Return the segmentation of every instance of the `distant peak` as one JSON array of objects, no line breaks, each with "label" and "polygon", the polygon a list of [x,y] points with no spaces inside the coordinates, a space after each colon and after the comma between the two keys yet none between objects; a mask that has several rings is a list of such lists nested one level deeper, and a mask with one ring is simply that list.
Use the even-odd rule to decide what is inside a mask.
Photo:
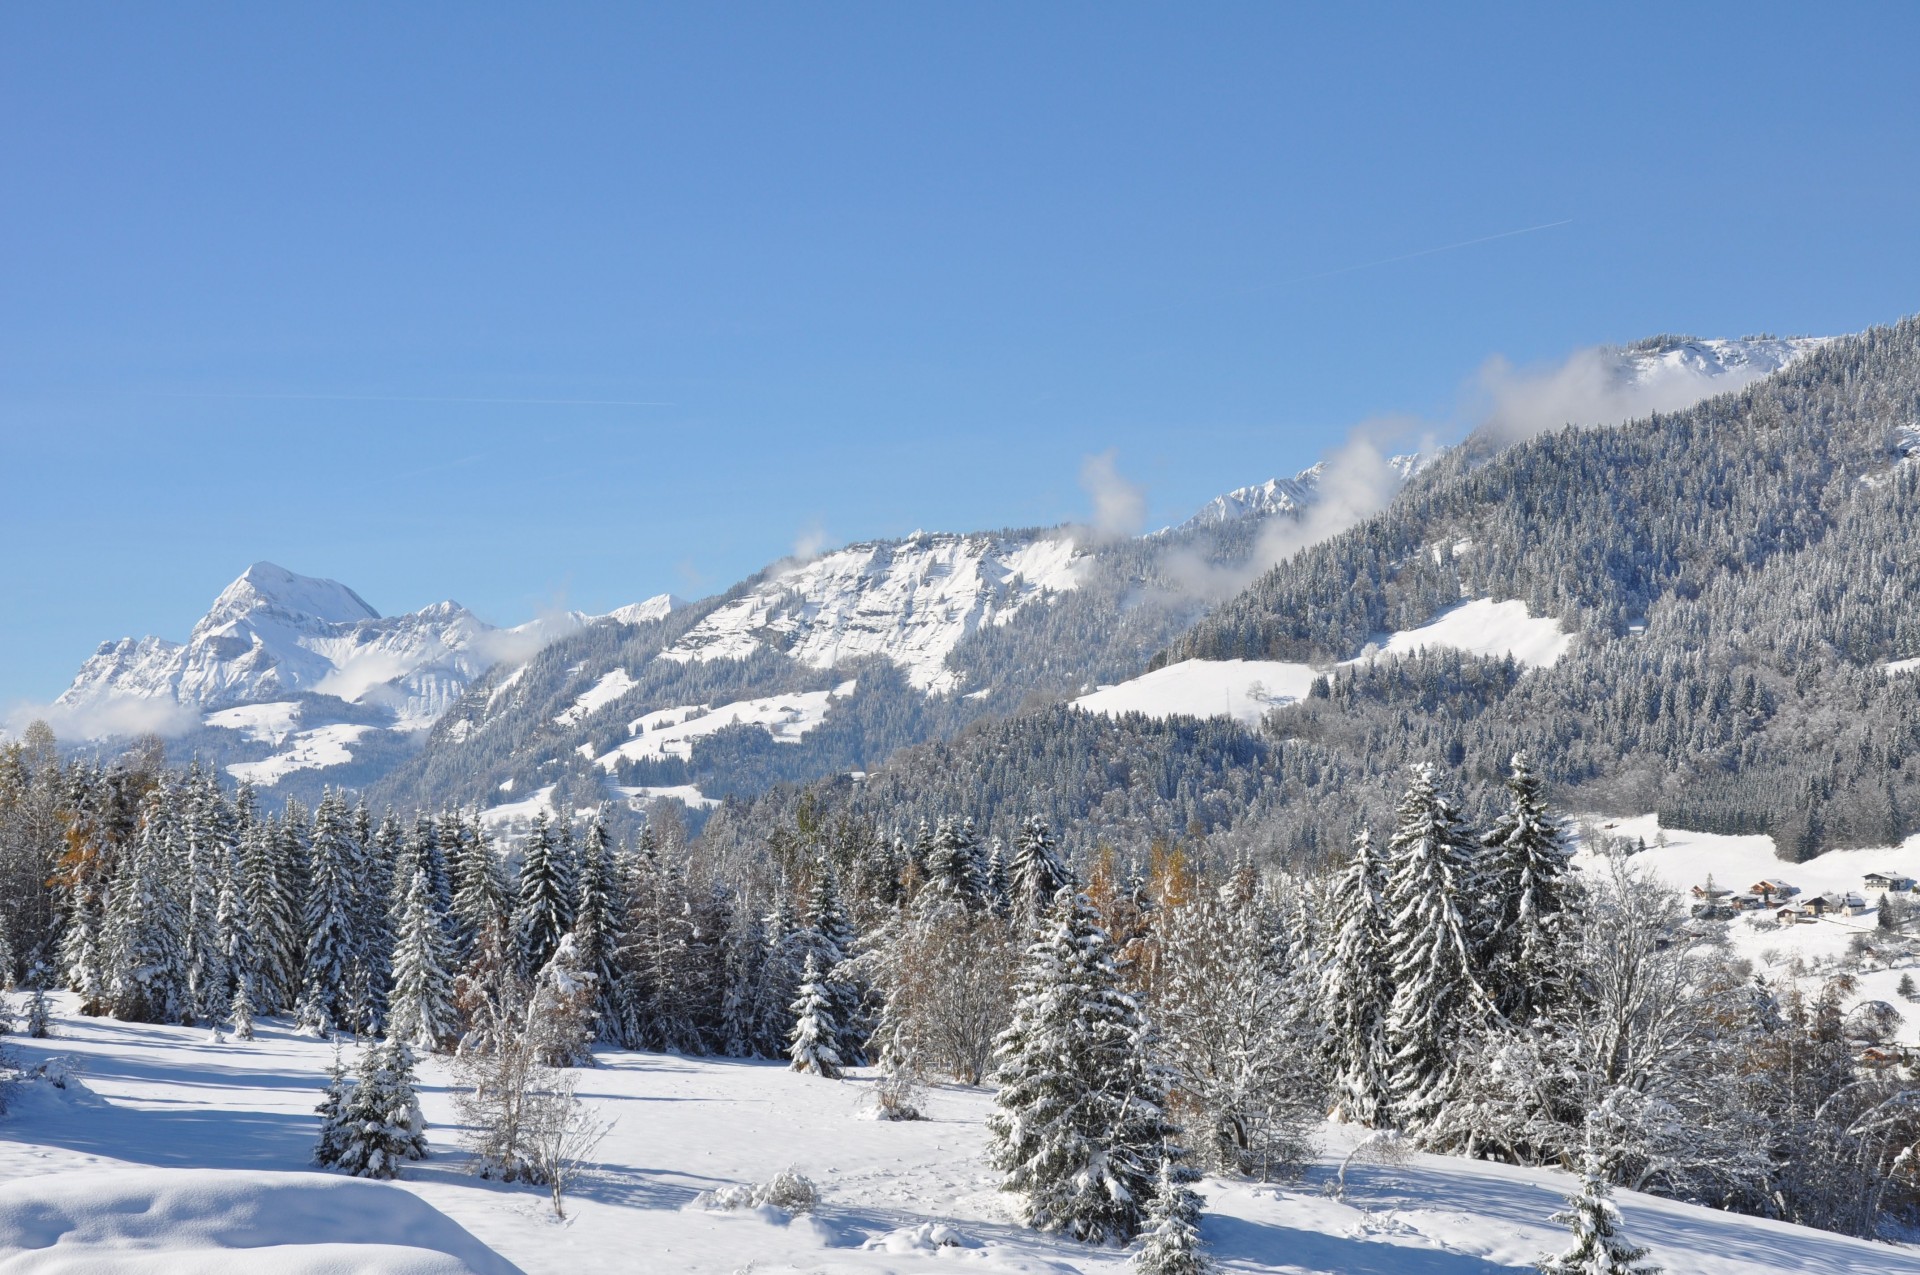
[{"label": "distant peak", "polygon": [[294,615],[335,623],[350,623],[379,618],[379,613],[349,587],[334,580],[302,576],[265,560],[251,564],[216,600],[212,614],[230,614],[266,606]]}]

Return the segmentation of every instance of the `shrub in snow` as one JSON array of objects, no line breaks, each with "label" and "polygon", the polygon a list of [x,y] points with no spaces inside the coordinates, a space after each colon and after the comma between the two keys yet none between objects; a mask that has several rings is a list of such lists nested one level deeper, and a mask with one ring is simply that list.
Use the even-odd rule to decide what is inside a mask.
[{"label": "shrub in snow", "polygon": [[528,1106],[526,1123],[529,1158],[537,1179],[547,1185],[556,1217],[564,1218],[564,1197],[588,1169],[587,1159],[612,1128],[612,1122],[597,1119],[575,1095],[573,1076],[563,1073],[549,1073],[550,1086],[533,1094]]},{"label": "shrub in snow", "polygon": [[1621,1217],[1611,1198],[1611,1185],[1602,1170],[1598,1157],[1590,1152],[1586,1155],[1580,1188],[1568,1198],[1568,1208],[1549,1219],[1568,1226],[1574,1237],[1574,1244],[1563,1253],[1542,1260],[1537,1266],[1542,1275],[1658,1275],[1660,1268],[1644,1262],[1648,1250],[1632,1245],[1620,1232]]},{"label": "shrub in snow", "polygon": [[597,998],[595,974],[584,968],[574,934],[563,935],[535,980],[524,1028],[537,1050],[539,1062],[548,1067],[592,1067],[592,1026]]},{"label": "shrub in snow", "polygon": [[875,1119],[886,1121],[913,1121],[923,1119],[923,1114],[919,1105],[919,1086],[908,1071],[890,1069],[882,1074],[876,1083],[873,1092],[873,1114]]},{"label": "shrub in snow", "polygon": [[28,1037],[43,1039],[53,1036],[49,1004],[43,988],[36,984],[29,993],[25,1008],[23,1031]]},{"label": "shrub in snow", "polygon": [[729,1211],[768,1207],[780,1209],[790,1213],[809,1213],[818,1205],[820,1196],[816,1183],[790,1168],[779,1173],[767,1183],[738,1185],[700,1193],[692,1203],[692,1207],[716,1211]]}]

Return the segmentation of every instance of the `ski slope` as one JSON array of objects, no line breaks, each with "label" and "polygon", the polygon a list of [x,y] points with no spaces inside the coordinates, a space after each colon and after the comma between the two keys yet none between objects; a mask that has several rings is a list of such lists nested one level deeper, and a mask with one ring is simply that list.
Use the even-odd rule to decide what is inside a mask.
[{"label": "ski slope", "polygon": [[[982,1159],[987,1091],[944,1086],[928,1097],[928,1120],[893,1125],[865,1118],[870,1085],[864,1074],[839,1083],[793,1073],[778,1064],[615,1052],[577,1077],[584,1098],[615,1125],[561,1224],[537,1190],[482,1181],[466,1174],[442,1064],[424,1064],[423,1097],[434,1155],[389,1188],[307,1173],[328,1047],[267,1023],[256,1041],[213,1043],[202,1030],[77,1018],[60,995],[57,1040],[10,1042],[29,1063],[60,1054],[73,1056],[85,1088],[33,1085],[0,1124],[0,1272],[51,1269],[18,1246],[50,1232],[71,1237],[66,1270],[221,1271],[528,1272],[879,1273],[938,1272],[1121,1275],[1128,1255],[1033,1233],[1015,1224]],[[1565,1238],[1548,1220],[1572,1184],[1562,1173],[1416,1155],[1399,1165],[1354,1165],[1343,1200],[1326,1193],[1352,1132],[1329,1127],[1321,1156],[1300,1183],[1206,1182],[1203,1232],[1224,1272],[1480,1275],[1524,1271]],[[1622,1192],[1627,1230],[1675,1275],[1920,1275],[1919,1252]],[[822,1205],[809,1217],[775,1211],[709,1212],[695,1203],[700,1191],[766,1180],[789,1165],[818,1183]],[[155,1233],[136,1218],[105,1224],[120,1204],[154,1200],[170,1218],[192,1197],[209,1200],[202,1219]],[[373,1191],[368,1207],[312,1208],[323,1183]],[[407,1217],[413,1256],[376,1250]],[[466,1235],[505,1262],[462,1246]]]}]

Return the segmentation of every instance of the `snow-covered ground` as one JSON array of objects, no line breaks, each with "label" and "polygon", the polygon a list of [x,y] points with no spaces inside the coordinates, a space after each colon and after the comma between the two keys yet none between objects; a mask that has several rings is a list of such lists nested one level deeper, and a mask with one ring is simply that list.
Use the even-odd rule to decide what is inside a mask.
[{"label": "snow-covered ground", "polygon": [[623,696],[637,684],[626,668],[618,667],[604,674],[591,688],[576,697],[572,705],[554,718],[555,723],[564,726],[571,726]]},{"label": "snow-covered ground", "polygon": [[[1603,836],[1646,842],[1648,850],[1629,856],[1628,865],[1683,893],[1708,883],[1740,894],[1761,880],[1798,887],[1795,903],[1826,893],[1860,894],[1870,909],[1861,915],[1832,915],[1791,925],[1778,925],[1772,910],[1739,914],[1725,926],[1734,949],[1774,982],[1803,976],[1809,989],[1843,962],[1859,986],[1846,1003],[1849,1008],[1866,1001],[1886,1001],[1904,1016],[1899,1040],[1920,1045],[1920,1007],[1901,998],[1895,990],[1903,973],[1920,982],[1920,962],[1903,962],[1863,969],[1849,950],[1856,936],[1876,937],[1878,891],[1865,888],[1862,880],[1867,873],[1886,872],[1920,879],[1920,834],[1892,847],[1831,851],[1798,865],[1778,859],[1770,836],[1733,836],[1661,828],[1656,815],[1638,817],[1589,821]],[[1583,852],[1575,861],[1592,870],[1596,865],[1593,855]]]},{"label": "snow-covered ground", "polygon": [[[1113,715],[1136,711],[1157,719],[1177,715],[1229,717],[1252,726],[1271,708],[1305,698],[1316,676],[1332,670],[1298,662],[1239,660],[1189,660],[1172,664],[1117,685],[1104,687],[1073,701],[1082,710]],[[1449,609],[1424,626],[1390,635],[1339,667],[1412,655],[1426,649],[1452,649],[1479,656],[1511,655],[1526,667],[1550,667],[1570,648],[1574,635],[1563,632],[1557,619],[1530,617],[1524,601],[1477,599]]]},{"label": "snow-covered ground", "polygon": [[[63,1270],[487,1271],[486,1258],[461,1252],[462,1231],[530,1275],[620,1270],[672,1272],[939,1272],[1120,1275],[1127,1255],[1035,1234],[1015,1224],[982,1159],[987,1092],[950,1086],[932,1092],[926,1121],[891,1125],[864,1118],[870,1087],[864,1076],[836,1083],[793,1073],[775,1064],[613,1052],[579,1076],[580,1093],[615,1126],[561,1224],[538,1191],[485,1182],[467,1175],[441,1063],[425,1063],[423,1097],[434,1158],[408,1169],[395,1188],[431,1209],[412,1210],[386,1197],[336,1211],[334,1233],[312,1206],[323,1183],[360,1184],[306,1175],[329,1048],[268,1023],[255,1042],[210,1043],[203,1031],[74,1018],[63,995],[56,1040],[10,1042],[29,1063],[60,1053],[75,1058],[85,1090],[36,1085],[0,1124],[0,1246],[62,1230],[62,1217],[95,1218],[74,1235],[114,1245],[125,1264],[72,1264]],[[1418,1155],[1399,1165],[1355,1164],[1343,1200],[1324,1193],[1351,1133],[1330,1128],[1323,1154],[1302,1182],[1280,1186],[1207,1181],[1204,1232],[1225,1272],[1483,1275],[1524,1270],[1565,1238],[1548,1220],[1571,1185],[1565,1174]],[[1627,1230],[1674,1274],[1920,1275],[1920,1253],[1622,1192]],[[693,1204],[699,1191],[766,1180],[790,1165],[819,1184],[822,1204],[812,1216],[706,1212]],[[158,1201],[170,1215],[193,1215],[192,1199],[208,1202],[184,1233],[193,1243],[310,1246],[243,1250],[224,1263],[200,1253],[128,1253],[144,1223],[124,1215],[108,1226],[115,1202]],[[52,1268],[0,1247],[0,1272]],[[208,1169],[241,1172],[246,1186],[193,1173]],[[407,1266],[390,1250],[396,1238],[420,1250]],[[362,1246],[358,1253],[314,1247],[328,1241]],[[942,1225],[961,1245],[936,1246]],[[115,1256],[67,1249],[68,1258]]]},{"label": "snow-covered ground", "polygon": [[775,742],[794,743],[823,722],[834,701],[851,696],[857,684],[851,679],[829,690],[785,694],[737,701],[716,707],[704,704],[673,707],[647,713],[627,724],[630,738],[596,760],[601,767],[611,773],[621,761],[690,757],[696,740],[737,724],[756,725],[766,730]]}]

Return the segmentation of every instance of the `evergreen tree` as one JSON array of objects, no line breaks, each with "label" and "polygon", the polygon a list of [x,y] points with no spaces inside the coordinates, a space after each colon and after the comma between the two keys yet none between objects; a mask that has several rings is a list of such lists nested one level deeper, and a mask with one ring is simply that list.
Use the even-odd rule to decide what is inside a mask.
[{"label": "evergreen tree", "polygon": [[1539,1262],[1537,1269],[1545,1275],[1658,1275],[1660,1268],[1644,1261],[1648,1250],[1632,1245],[1620,1232],[1621,1217],[1611,1197],[1613,1191],[1597,1157],[1590,1148],[1585,1156],[1580,1187],[1567,1199],[1568,1208],[1549,1219],[1568,1226],[1575,1241],[1567,1251]]},{"label": "evergreen tree", "polygon": [[388,1039],[437,1051],[449,1047],[460,1036],[445,931],[425,865],[415,866],[403,904],[392,963],[394,983],[386,1026]]},{"label": "evergreen tree", "polygon": [[1183,1182],[1171,1159],[1163,1156],[1144,1227],[1142,1249],[1135,1255],[1133,1267],[1141,1275],[1205,1275],[1216,1268],[1204,1253],[1199,1233],[1200,1200],[1195,1192]]},{"label": "evergreen tree", "polygon": [[971,820],[958,824],[950,819],[941,819],[926,864],[927,880],[924,889],[938,891],[971,907],[979,905],[981,894],[977,840]]},{"label": "evergreen tree", "polygon": [[525,846],[519,880],[515,928],[522,971],[530,976],[544,966],[573,924],[574,892],[567,865],[543,811],[534,816],[531,833]]},{"label": "evergreen tree", "polygon": [[169,784],[156,786],[143,805],[140,835],[122,853],[112,885],[102,941],[107,1004],[114,1016],[131,1021],[181,1023],[192,1012],[186,973],[184,928],[187,915],[182,894],[178,795]]},{"label": "evergreen tree", "polygon": [[[425,1124],[417,1098],[411,1050],[402,1041],[369,1042],[363,1051],[355,1083],[345,1093],[333,1133],[326,1132],[324,1102],[322,1147],[332,1151],[332,1159],[320,1161],[358,1176],[385,1179],[397,1177],[402,1163],[426,1158]],[[328,1102],[334,1101],[330,1088]]]},{"label": "evergreen tree", "polygon": [[1435,1118],[1449,1096],[1459,1047],[1467,1032],[1486,1016],[1487,1001],[1475,975],[1474,947],[1463,910],[1463,895],[1474,852],[1474,841],[1451,800],[1438,790],[1432,766],[1416,765],[1412,781],[1399,806],[1395,831],[1389,846],[1389,871],[1386,883],[1387,965],[1394,987],[1386,1028],[1393,1114],[1400,1127],[1416,1131]]},{"label": "evergreen tree", "polygon": [[829,1078],[838,1078],[841,1073],[841,1061],[836,1045],[842,1034],[841,1024],[837,1020],[834,999],[824,980],[817,954],[810,952],[806,957],[799,993],[791,1008],[795,1018],[788,1054],[792,1070],[810,1073]]},{"label": "evergreen tree", "polygon": [[248,927],[256,956],[257,980],[252,991],[258,1012],[281,1013],[290,1008],[299,992],[303,958],[302,916],[304,911],[300,839],[292,829],[262,816],[245,823],[241,833],[240,868]]},{"label": "evergreen tree", "polygon": [[1336,1113],[1342,1120],[1374,1128],[1390,1117],[1389,1065],[1386,1023],[1394,989],[1387,964],[1387,927],[1383,901],[1386,884],[1386,859],[1364,828],[1354,839],[1351,859],[1334,887],[1332,902],[1333,945],[1323,970],[1320,992],[1323,1018],[1329,1028],[1325,1045],[1334,1080]]},{"label": "evergreen tree", "polygon": [[182,801],[181,847],[186,913],[183,929],[185,974],[191,1017],[211,1023],[224,1015],[230,982],[219,912],[220,895],[230,872],[237,838],[233,810],[219,790],[216,779],[196,763],[189,770]]},{"label": "evergreen tree", "polygon": [[833,1003],[833,1020],[838,1028],[833,1047],[842,1065],[853,1066],[865,1064],[861,1008],[865,990],[855,975],[853,961],[858,937],[841,899],[837,875],[829,857],[823,851],[817,863],[805,926],[798,940],[803,961],[809,957],[817,958],[823,988]]},{"label": "evergreen tree", "polygon": [[250,1040],[255,1038],[254,1021],[255,1012],[250,991],[252,979],[243,979],[236,981],[227,1012],[229,1023],[235,1039]]},{"label": "evergreen tree", "polygon": [[1541,783],[1523,752],[1512,756],[1509,779],[1510,807],[1493,825],[1485,839],[1477,885],[1489,923],[1482,939],[1482,962],[1495,1008],[1516,1025],[1525,1025],[1563,1004],[1570,993],[1571,938],[1567,923],[1579,889],[1571,871],[1571,849],[1544,801]]},{"label": "evergreen tree", "polygon": [[1033,814],[1026,819],[1016,839],[1009,885],[1011,907],[1025,929],[1031,929],[1045,914],[1058,891],[1071,883],[1071,875],[1058,855],[1057,844],[1045,819]]},{"label": "evergreen tree", "polygon": [[989,1119],[990,1163],[1005,1175],[1002,1188],[1022,1194],[1022,1218],[1037,1229],[1061,1231],[1086,1242],[1126,1242],[1138,1232],[1161,1159],[1183,1157],[1172,1141],[1175,1130],[1165,1115],[1168,1077],[1147,1058],[1152,1037],[1133,997],[1122,989],[1111,942],[1086,896],[1062,890],[1042,932],[1029,947],[1020,973],[1014,1019],[998,1041],[996,1110]]},{"label": "evergreen tree", "polygon": [[624,895],[603,811],[598,813],[588,826],[580,848],[576,906],[573,933],[583,968],[595,976],[595,1000],[592,1026],[595,1037],[619,1045],[627,1044],[624,1031],[625,1016],[619,1003],[622,985],[618,954],[623,944]]},{"label": "evergreen tree", "polygon": [[320,1118],[320,1129],[313,1155],[314,1164],[330,1168],[340,1162],[347,1135],[348,1096],[350,1087],[339,1047],[336,1043],[328,1070],[328,1085],[321,1101],[315,1109]]},{"label": "evergreen tree", "polygon": [[355,946],[356,898],[361,857],[355,844],[351,815],[340,792],[329,789],[316,808],[309,857],[308,891],[304,919],[304,948],[301,1001],[296,1008],[297,1031],[322,1037],[354,1021],[355,995],[349,984],[350,973],[360,961]]},{"label": "evergreen tree", "polygon": [[484,829],[476,816],[469,821],[455,823],[456,842],[452,867],[453,885],[452,915],[454,955],[462,966],[473,959],[481,936],[491,925],[505,925],[510,912],[506,880],[500,863],[487,841]]}]

